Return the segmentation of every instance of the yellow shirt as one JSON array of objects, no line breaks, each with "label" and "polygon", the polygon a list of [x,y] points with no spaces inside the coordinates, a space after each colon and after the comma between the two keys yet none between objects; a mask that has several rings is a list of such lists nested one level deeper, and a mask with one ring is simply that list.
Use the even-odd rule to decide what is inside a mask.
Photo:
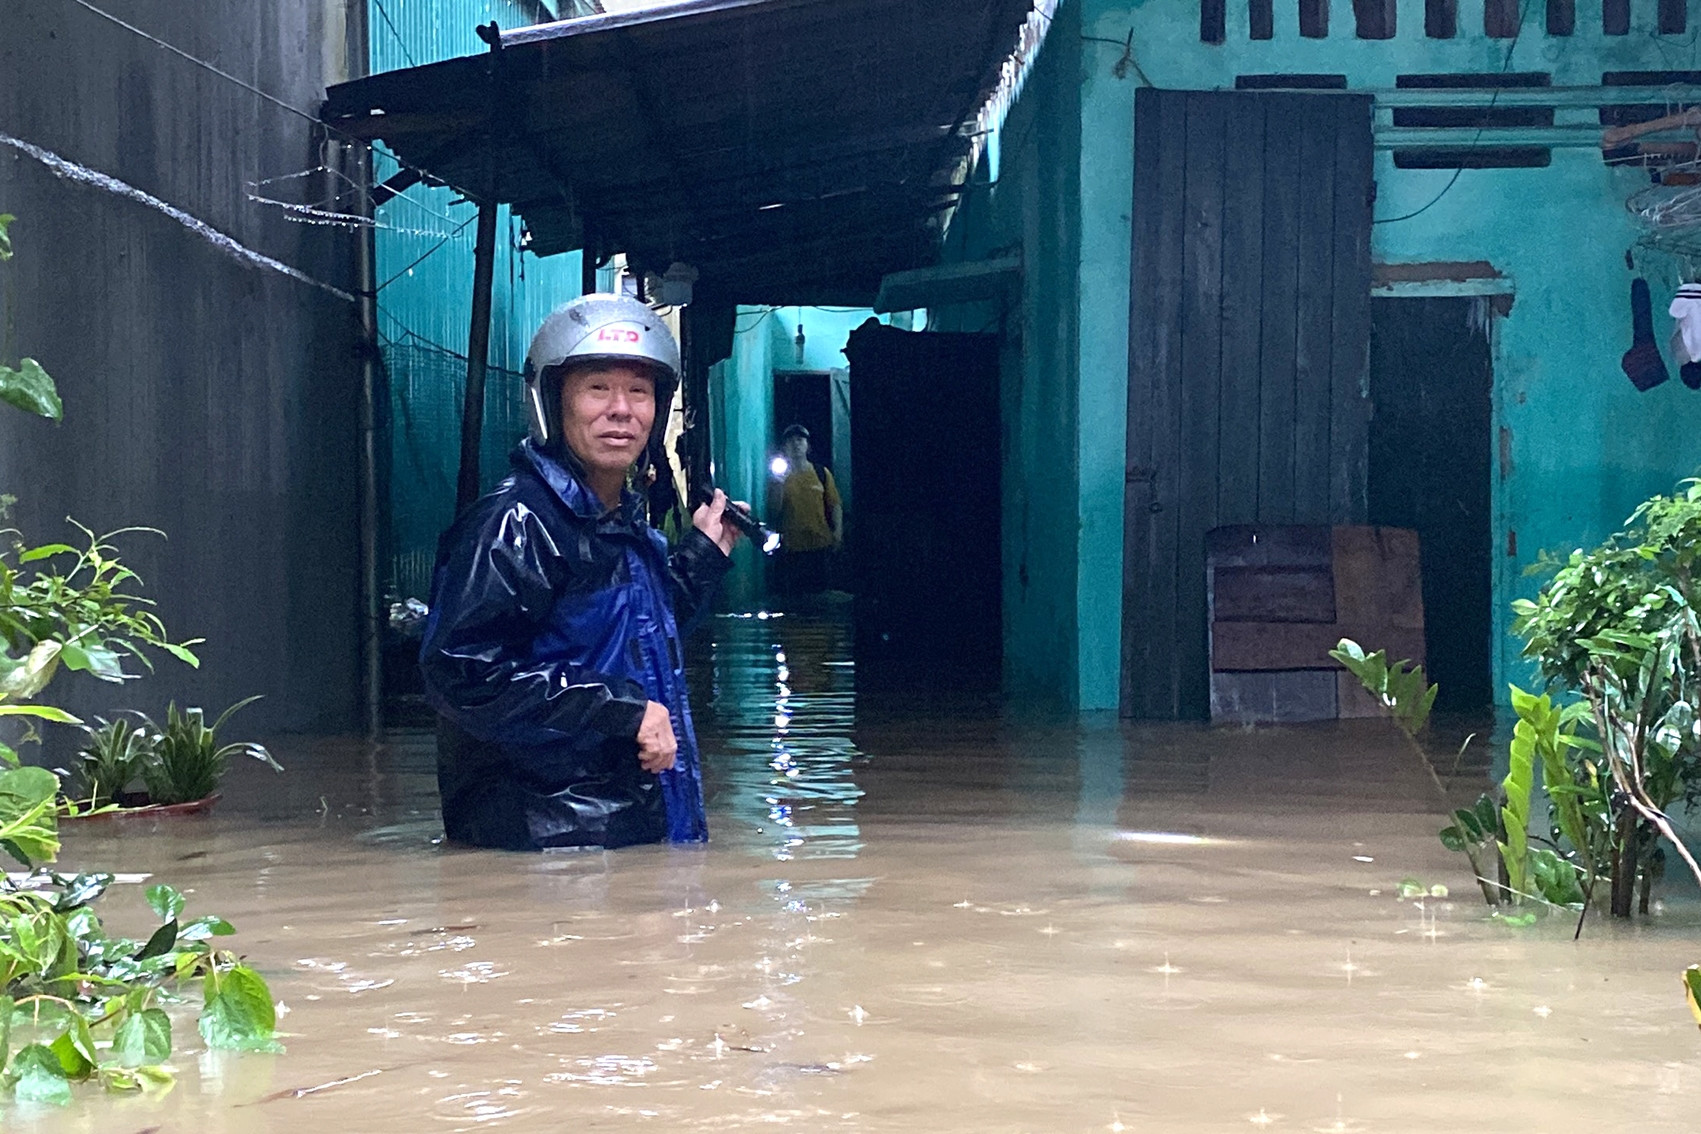
[{"label": "yellow shirt", "polygon": [[780,488],[779,529],[782,536],[782,549],[797,552],[819,551],[834,546],[836,541],[828,519],[829,508],[835,519],[840,517],[841,502],[830,470],[819,470],[810,462],[789,472]]}]

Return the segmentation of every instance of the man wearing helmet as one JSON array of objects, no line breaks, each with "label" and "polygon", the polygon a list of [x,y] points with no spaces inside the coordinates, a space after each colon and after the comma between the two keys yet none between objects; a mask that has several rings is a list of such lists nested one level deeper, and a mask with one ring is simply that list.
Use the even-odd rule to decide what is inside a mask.
[{"label": "man wearing helmet", "polygon": [[680,631],[703,611],[725,570],[737,532],[721,519],[727,501],[721,492],[693,515],[693,525],[674,551],[644,519],[644,499],[627,485],[643,469],[652,430],[670,403],[679,377],[679,349],[667,327],[644,303],[626,297],[590,294],[551,313],[533,339],[525,371],[531,435],[514,450],[511,475],[458,518],[441,543],[420,661],[428,697],[439,713],[439,781],[445,829],[451,841],[513,850],[702,841],[707,837],[697,751],[684,682]]}]

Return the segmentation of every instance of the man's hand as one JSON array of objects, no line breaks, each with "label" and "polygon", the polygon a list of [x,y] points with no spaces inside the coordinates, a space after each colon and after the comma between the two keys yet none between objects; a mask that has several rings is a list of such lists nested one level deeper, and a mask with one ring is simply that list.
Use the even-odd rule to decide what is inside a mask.
[{"label": "man's hand", "polygon": [[[731,524],[724,522],[723,516],[728,502],[727,494],[716,488],[712,500],[696,509],[692,517],[693,525],[707,536],[726,554],[730,554],[740,536],[739,530]],[[741,501],[739,506],[749,508]]]},{"label": "man's hand", "polygon": [[668,709],[660,703],[652,701],[647,703],[645,714],[637,734],[638,758],[645,771],[655,774],[672,768],[675,763],[678,744]]}]

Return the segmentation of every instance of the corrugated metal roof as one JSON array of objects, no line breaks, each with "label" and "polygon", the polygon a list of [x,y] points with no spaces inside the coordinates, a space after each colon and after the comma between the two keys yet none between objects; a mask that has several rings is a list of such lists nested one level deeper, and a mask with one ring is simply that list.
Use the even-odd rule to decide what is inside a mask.
[{"label": "corrugated metal roof", "polygon": [[[503,33],[500,51],[381,74],[331,89],[323,116],[341,130],[382,139],[401,156],[475,196],[487,193],[521,212],[542,255],[591,244],[658,271],[677,259],[697,266],[705,288],[726,299],[754,303],[869,303],[885,273],[933,262],[941,216],[955,201],[955,178],[972,141],[963,135],[996,84],[1034,0],[690,0],[657,8],[587,17]],[[486,139],[493,145],[495,185],[487,186]]]}]

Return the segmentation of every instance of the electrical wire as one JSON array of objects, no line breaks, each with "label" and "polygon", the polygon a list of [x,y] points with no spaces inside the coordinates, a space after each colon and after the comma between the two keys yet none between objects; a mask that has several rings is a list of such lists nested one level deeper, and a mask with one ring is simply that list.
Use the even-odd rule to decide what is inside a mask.
[{"label": "electrical wire", "polygon": [[373,289],[374,296],[410,272],[421,263],[443,247],[457,236],[473,221],[477,219],[477,213],[466,218],[439,241],[409,264]]},{"label": "electrical wire", "polygon": [[[287,112],[369,151],[375,155],[381,153],[371,143],[346,132],[254,85],[100,8],[88,0],[71,0],[76,4],[97,16],[179,57],[193,65],[239,87]],[[421,167],[405,161],[395,154],[386,151],[382,153],[400,166],[433,181],[453,187],[465,197],[476,200],[476,195],[459,188],[445,178]]]},{"label": "electrical wire", "polygon": [[[1373,226],[1403,222],[1420,216],[1436,205],[1455,187],[1466,167],[1462,163],[1455,170],[1446,185],[1428,202],[1416,210],[1398,217],[1375,219],[1371,222]],[[1500,71],[1502,77],[1509,72],[1514,52],[1519,41],[1529,13],[1529,0],[1523,0],[1520,6],[1518,26],[1508,46]],[[1480,143],[1498,99],[1501,88],[1496,88],[1483,112],[1483,119],[1467,150],[1476,148]]]},{"label": "electrical wire", "polygon": [[406,41],[397,28],[390,16],[382,0],[374,0],[375,5],[383,21],[395,37],[406,61],[411,68],[417,65],[407,45]]}]

